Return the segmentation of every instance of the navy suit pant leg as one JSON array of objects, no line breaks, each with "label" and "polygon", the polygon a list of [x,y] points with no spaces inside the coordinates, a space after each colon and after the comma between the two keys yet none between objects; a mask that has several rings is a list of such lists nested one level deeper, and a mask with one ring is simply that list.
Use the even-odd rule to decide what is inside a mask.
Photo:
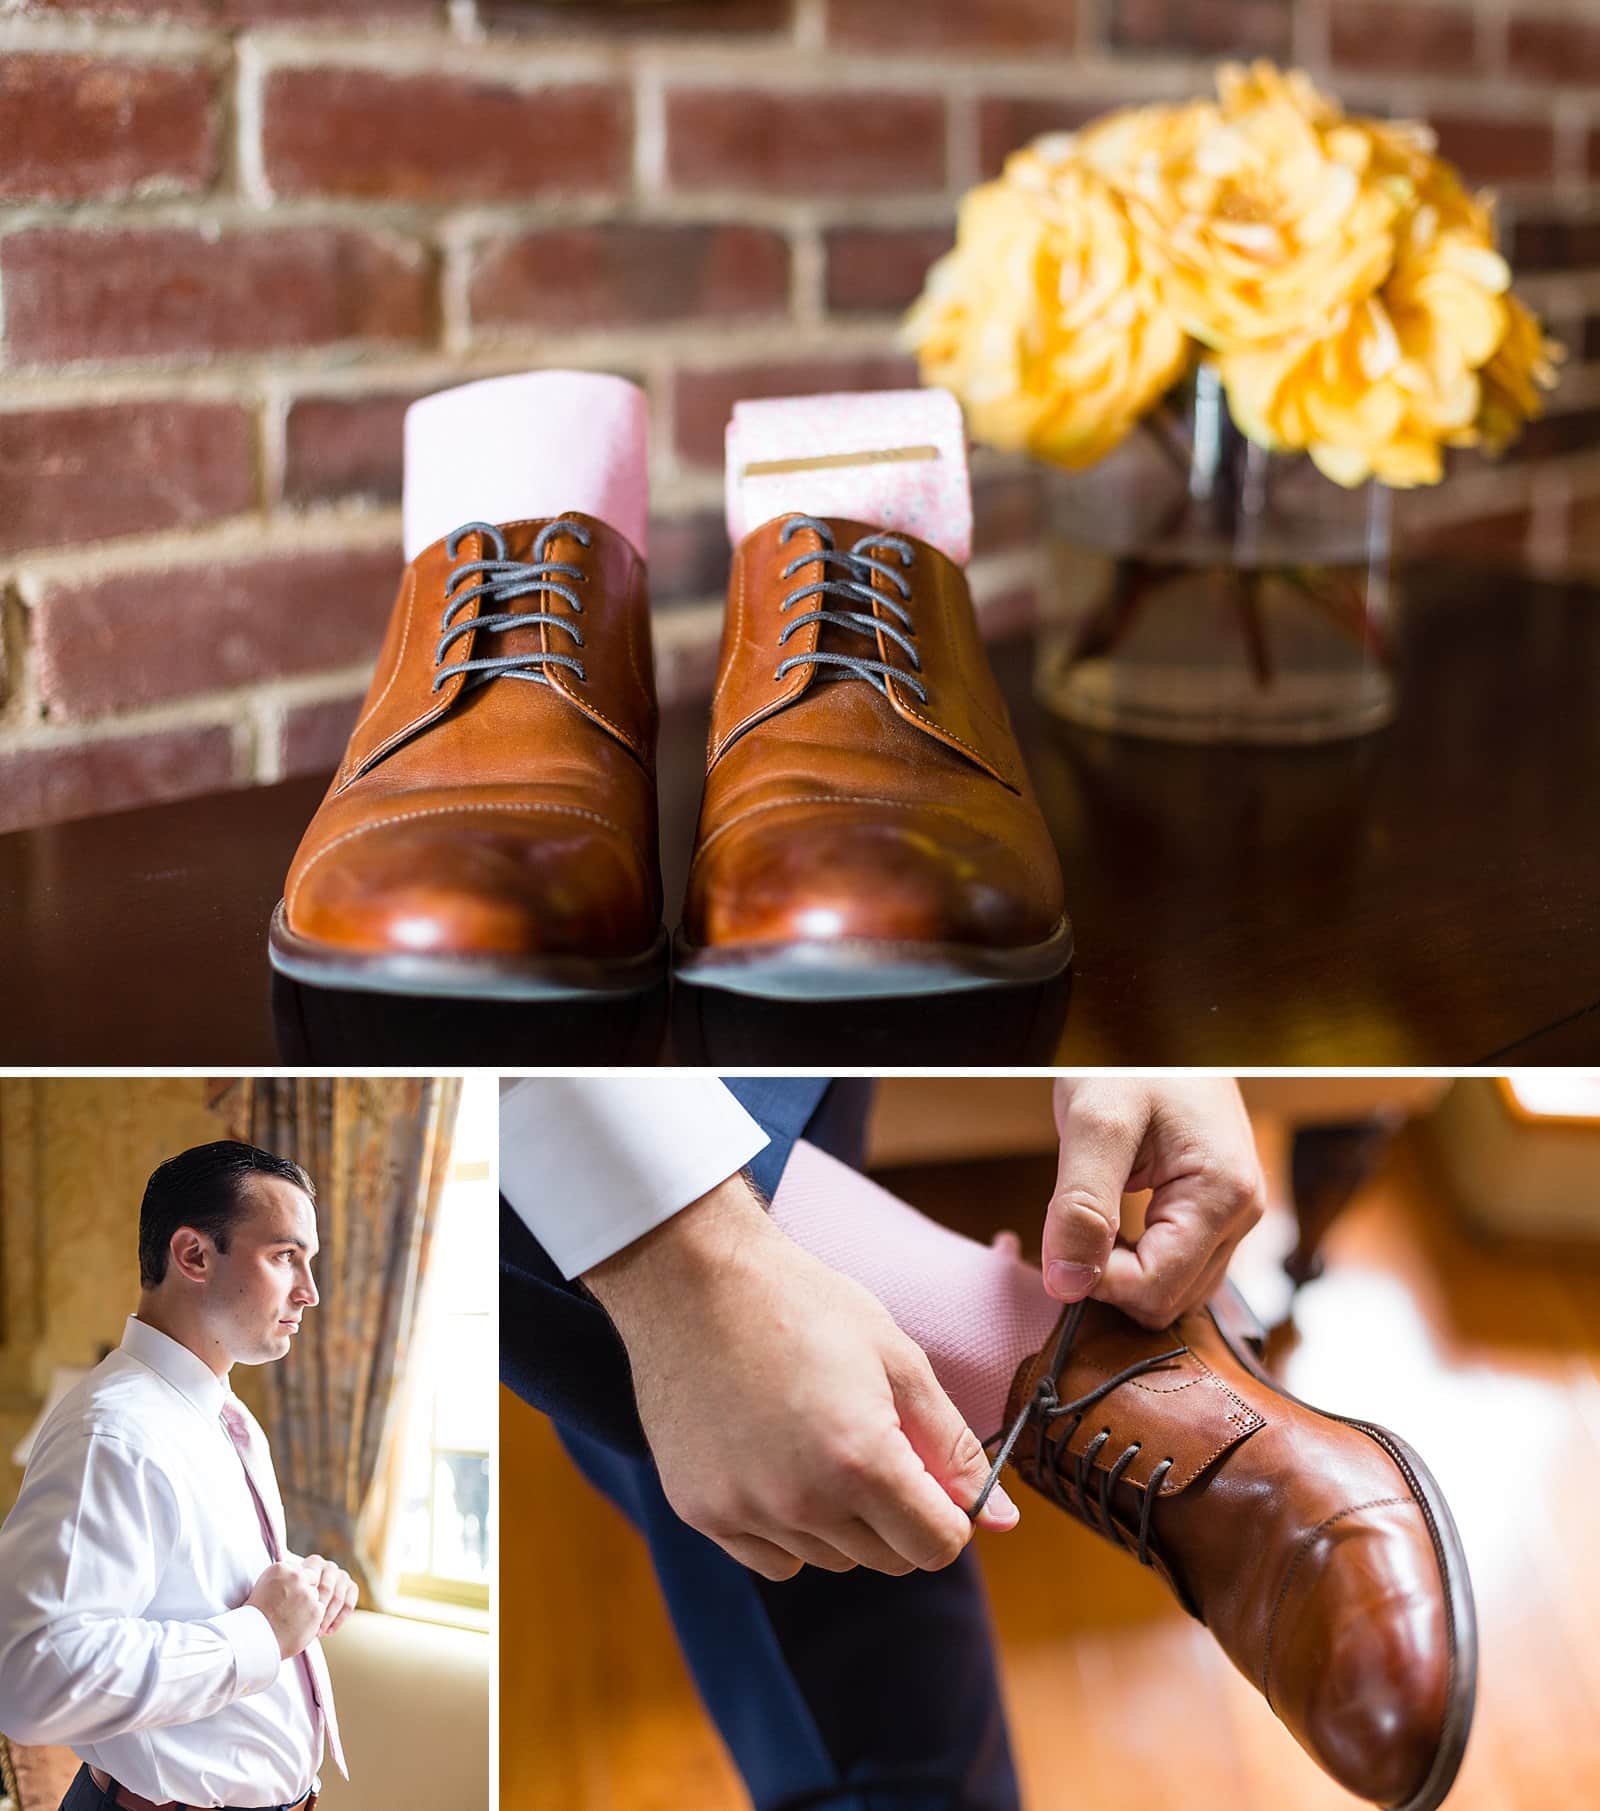
[{"label": "navy suit pant leg", "polygon": [[[502,1208],[502,1371],[509,1386],[552,1418],[569,1453],[592,1484],[621,1508],[646,1540],[689,1669],[758,1811],[1017,1811],[1020,1801],[1005,1725],[980,1577],[970,1550],[945,1571],[892,1578],[861,1569],[837,1575],[806,1567],[792,1580],[775,1584],[742,1567],[679,1519],[667,1503],[640,1431],[621,1345],[599,1305],[562,1278],[516,1215]],[[804,1137],[859,1165],[870,1084],[805,1080],[730,1080],[728,1084],[773,1140],[751,1167],[756,1186],[771,1194],[796,1137]]]}]

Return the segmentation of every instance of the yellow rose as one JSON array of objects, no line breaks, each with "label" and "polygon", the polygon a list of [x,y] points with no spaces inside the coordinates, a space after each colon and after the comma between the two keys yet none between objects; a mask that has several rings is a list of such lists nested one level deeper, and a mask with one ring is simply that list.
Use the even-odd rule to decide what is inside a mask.
[{"label": "yellow rose", "polygon": [[[1231,408],[1243,431],[1266,446],[1306,450],[1324,474],[1349,487],[1374,476],[1396,488],[1436,482],[1443,476],[1443,446],[1478,444],[1487,405],[1500,445],[1539,404],[1534,383],[1554,377],[1537,324],[1509,294],[1511,272],[1493,248],[1493,212],[1487,199],[1469,196],[1449,166],[1431,158],[1412,172],[1417,202],[1400,227],[1394,270],[1379,292],[1338,310],[1327,331],[1289,335],[1277,345],[1224,354],[1219,361]],[[1501,357],[1515,322],[1515,340]]]},{"label": "yellow rose", "polygon": [[1076,135],[1074,154],[1116,190],[1135,226],[1163,298],[1187,333],[1217,351],[1262,344],[1331,321],[1338,311],[1373,293],[1388,275],[1395,253],[1396,230],[1409,198],[1394,161],[1377,157],[1374,136],[1354,125],[1297,70],[1286,74],[1261,61],[1247,69],[1227,64],[1218,72],[1220,102],[1124,110]]},{"label": "yellow rose", "polygon": [[1532,312],[1514,295],[1505,297],[1509,319],[1506,333],[1499,347],[1480,372],[1481,402],[1475,427],[1478,439],[1495,454],[1503,450],[1520,432],[1526,421],[1544,412],[1540,388],[1551,389],[1557,381],[1557,365],[1567,351],[1561,343],[1545,336]]},{"label": "yellow rose", "polygon": [[1140,256],[1139,243],[1114,193],[1061,152],[1070,141],[1045,140],[1009,159],[1002,178],[974,189],[961,204],[956,247],[933,268],[905,326],[905,341],[917,352],[924,381],[949,387],[962,401],[974,436],[994,446],[1027,451],[1069,467],[1088,465],[1116,445],[1185,369],[1188,344],[1179,325],[1162,306]]}]

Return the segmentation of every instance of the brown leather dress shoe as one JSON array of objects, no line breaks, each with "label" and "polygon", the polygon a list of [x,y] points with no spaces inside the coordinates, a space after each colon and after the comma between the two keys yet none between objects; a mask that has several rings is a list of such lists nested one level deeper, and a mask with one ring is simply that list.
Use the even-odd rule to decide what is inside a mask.
[{"label": "brown leather dress shoe", "polygon": [[272,963],[302,983],[390,992],[533,997],[634,990],[660,980],[665,972],[654,777],[656,719],[645,569],[629,543],[596,517],[578,515],[466,527],[423,550],[407,568],[367,699],[338,773],[298,847],[269,936]]},{"label": "brown leather dress shoe", "polygon": [[1460,1539],[1438,1486],[1411,1447],[1378,1425],[1317,1411],[1281,1390],[1256,1363],[1260,1329],[1231,1285],[1205,1307],[1158,1331],[1148,1331],[1113,1309],[1091,1301],[1067,1310],[1050,1343],[1020,1367],[1011,1389],[1005,1456],[1035,1489],[1157,1571],[1189,1612],[1203,1622],[1312,1757],[1347,1790],[1382,1806],[1428,1811],[1442,1802],[1456,1777],[1473,1715],[1476,1665],[1475,1608]]},{"label": "brown leather dress shoe", "polygon": [[788,516],[770,521],[747,536],[735,553],[712,716],[707,775],[677,957],[680,980],[782,999],[914,994],[1049,978],[1065,969],[1073,952],[1059,864],[980,642],[964,574],[928,543],[849,520]]}]

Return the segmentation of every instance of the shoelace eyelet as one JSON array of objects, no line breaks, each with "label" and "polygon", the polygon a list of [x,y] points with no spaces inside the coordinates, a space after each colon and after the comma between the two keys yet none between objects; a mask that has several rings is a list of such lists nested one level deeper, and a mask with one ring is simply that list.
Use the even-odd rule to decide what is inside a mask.
[{"label": "shoelace eyelet", "polygon": [[[576,648],[586,646],[582,631],[567,616],[547,610],[513,610],[456,621],[468,603],[506,604],[523,597],[560,597],[575,615],[583,613],[583,603],[572,586],[587,581],[588,574],[579,566],[544,558],[552,538],[565,534],[587,549],[593,543],[589,531],[573,519],[561,518],[547,524],[535,539],[532,561],[510,560],[505,537],[499,528],[487,522],[468,522],[445,539],[446,558],[455,561],[462,539],[476,532],[490,556],[456,565],[447,580],[432,690],[436,692],[450,679],[460,675],[468,688],[500,676],[550,684],[547,668],[559,667],[574,672],[579,682],[587,683],[586,664],[571,654],[549,649],[440,664],[447,650],[457,640],[478,630],[494,635],[525,627],[561,628]],[[459,590],[468,577],[477,582]]]},{"label": "shoelace eyelet", "polygon": [[[816,565],[823,576],[788,593],[779,608],[784,611],[811,596],[820,599],[817,607],[789,622],[779,636],[779,646],[808,624],[827,625],[854,633],[885,637],[903,650],[910,662],[910,670],[887,661],[817,649],[785,659],[777,667],[773,681],[779,684],[794,667],[830,665],[842,669],[845,676],[864,679],[887,698],[890,678],[900,682],[927,704],[928,690],[919,677],[921,662],[908,605],[912,594],[909,582],[883,559],[874,558],[868,549],[886,549],[898,555],[902,569],[910,567],[915,553],[907,539],[883,531],[863,536],[848,552],[836,548],[831,527],[816,517],[795,514],[786,521],[778,539],[783,546],[800,530],[814,531],[822,544],[819,550],[792,558],[780,576],[790,580],[808,565]],[[894,585],[902,601],[898,603],[873,586],[875,573]],[[867,605],[865,611],[829,607],[829,600]],[[830,562],[843,568],[842,576],[828,576]],[[888,611],[901,626],[887,621],[880,611]]]}]

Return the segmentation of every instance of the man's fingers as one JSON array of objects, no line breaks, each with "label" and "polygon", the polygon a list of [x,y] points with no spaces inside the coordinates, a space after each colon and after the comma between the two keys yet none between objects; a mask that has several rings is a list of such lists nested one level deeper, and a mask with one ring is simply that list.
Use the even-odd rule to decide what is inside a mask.
[{"label": "man's fingers", "polygon": [[752,1535],[738,1535],[719,1539],[716,1543],[740,1564],[773,1582],[782,1582],[795,1576],[801,1568],[802,1562],[792,1554],[770,1542]]},{"label": "man's fingers", "polygon": [[[927,1474],[960,1512],[961,1528],[941,1513],[938,1528],[960,1533],[962,1546],[971,1529],[968,1514],[987,1480],[991,1466],[977,1435],[969,1428],[938,1382],[923,1352],[908,1341],[899,1361],[888,1370],[903,1431],[912,1450]],[[998,1484],[989,1498],[979,1519],[981,1526],[999,1531],[1016,1525],[1019,1511]],[[908,1557],[918,1557],[901,1547]]]},{"label": "man's fingers", "polygon": [[903,1576],[916,1569],[912,1561],[894,1549],[865,1521],[859,1518],[854,1518],[821,1531],[824,1538],[838,1551],[847,1555],[857,1564],[877,1572],[893,1576]]},{"label": "man's fingers", "polygon": [[1062,1120],[1057,1182],[1047,1212],[1042,1243],[1043,1274],[1048,1293],[1065,1303],[1080,1300],[1094,1290],[1112,1257],[1120,1222],[1122,1192],[1135,1165],[1145,1128],[1128,1099],[1087,1089],[1074,1096]]},{"label": "man's fingers", "polygon": [[858,1563],[856,1559],[833,1543],[831,1533],[821,1534],[795,1530],[782,1532],[782,1545],[803,1563],[828,1572],[841,1573],[855,1569]]},{"label": "man's fingers", "polygon": [[1211,1216],[1196,1211],[1178,1218],[1149,1220],[1136,1246],[1119,1246],[1111,1255],[1096,1297],[1115,1306],[1148,1327],[1166,1326],[1195,1299],[1200,1283],[1218,1249],[1218,1230]]}]

